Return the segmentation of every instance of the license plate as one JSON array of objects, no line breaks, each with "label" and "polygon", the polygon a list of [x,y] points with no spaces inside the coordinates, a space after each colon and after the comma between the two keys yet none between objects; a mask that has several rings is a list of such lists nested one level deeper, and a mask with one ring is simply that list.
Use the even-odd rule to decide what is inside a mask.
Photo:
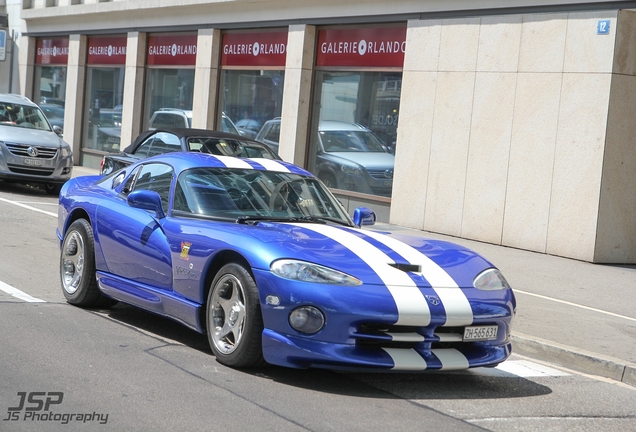
[{"label": "license plate", "polygon": [[475,326],[465,327],[463,338],[464,341],[487,340],[494,340],[497,338],[498,330],[498,325],[492,325],[490,326]]},{"label": "license plate", "polygon": [[42,166],[44,161],[43,160],[35,159],[24,159],[24,163],[25,165],[38,166]]}]

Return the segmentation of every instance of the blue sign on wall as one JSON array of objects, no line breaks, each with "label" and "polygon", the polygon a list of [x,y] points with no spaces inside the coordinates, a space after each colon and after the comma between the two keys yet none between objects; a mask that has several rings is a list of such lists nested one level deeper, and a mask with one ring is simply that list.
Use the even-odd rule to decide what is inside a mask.
[{"label": "blue sign on wall", "polygon": [[610,20],[599,20],[597,23],[597,34],[601,35],[605,35],[609,34],[610,30]]},{"label": "blue sign on wall", "polygon": [[0,30],[0,61],[5,61],[6,55],[6,48],[7,34],[6,30]]}]

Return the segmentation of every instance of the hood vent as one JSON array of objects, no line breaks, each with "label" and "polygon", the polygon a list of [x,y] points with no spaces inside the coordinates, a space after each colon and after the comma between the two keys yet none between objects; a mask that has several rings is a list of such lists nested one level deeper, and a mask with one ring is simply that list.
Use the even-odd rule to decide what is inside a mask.
[{"label": "hood vent", "polygon": [[402,271],[407,272],[413,272],[420,273],[421,271],[421,266],[419,265],[408,264],[390,263],[390,266]]}]

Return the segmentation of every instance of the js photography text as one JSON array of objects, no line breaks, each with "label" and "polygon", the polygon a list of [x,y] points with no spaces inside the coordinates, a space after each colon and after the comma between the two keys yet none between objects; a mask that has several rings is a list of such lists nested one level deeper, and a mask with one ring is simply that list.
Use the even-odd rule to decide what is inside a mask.
[{"label": "js photography text", "polygon": [[89,413],[66,413],[54,412],[51,407],[61,405],[64,398],[64,392],[18,392],[19,401],[17,405],[8,408],[6,417],[2,421],[21,421],[44,422],[51,422],[63,424],[76,423],[89,423],[107,424],[109,415],[95,412]]}]

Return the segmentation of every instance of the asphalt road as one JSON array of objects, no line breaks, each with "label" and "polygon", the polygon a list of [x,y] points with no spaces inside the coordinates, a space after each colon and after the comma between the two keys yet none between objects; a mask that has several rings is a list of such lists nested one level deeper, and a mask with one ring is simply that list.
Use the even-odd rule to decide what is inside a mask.
[{"label": "asphalt road", "polygon": [[471,371],[419,374],[355,374],[316,370],[293,370],[275,367],[238,371],[217,364],[204,337],[169,320],[120,304],[108,310],[83,310],[66,304],[59,284],[56,200],[37,189],[0,183],[0,431],[172,430],[325,431],[463,431],[482,430],[505,431],[636,431],[636,388],[615,381],[586,375],[515,355],[496,369],[476,369]]}]

